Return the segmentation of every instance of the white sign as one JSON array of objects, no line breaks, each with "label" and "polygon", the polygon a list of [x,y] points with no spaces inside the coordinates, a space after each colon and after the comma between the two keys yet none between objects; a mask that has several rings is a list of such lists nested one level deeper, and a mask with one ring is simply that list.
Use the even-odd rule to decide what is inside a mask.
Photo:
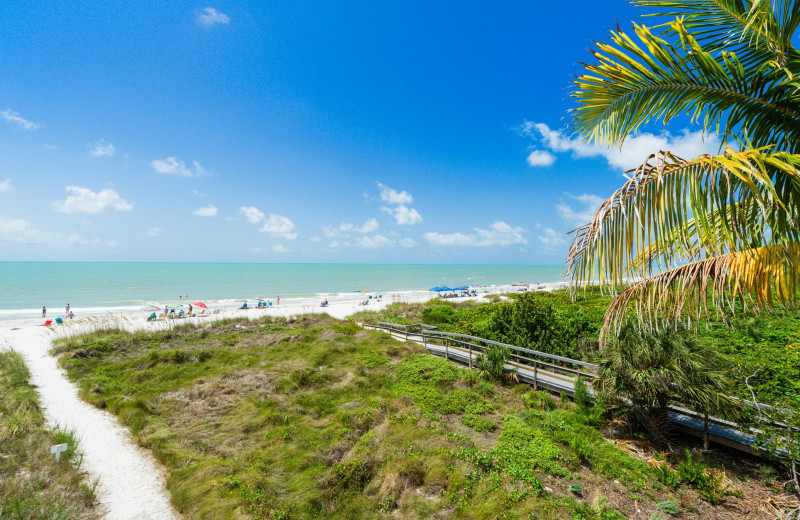
[{"label": "white sign", "polygon": [[51,446],[50,451],[51,454],[55,454],[56,459],[56,463],[60,461],[60,454],[68,449],[68,444],[66,443],[62,443],[64,444],[55,445]]}]

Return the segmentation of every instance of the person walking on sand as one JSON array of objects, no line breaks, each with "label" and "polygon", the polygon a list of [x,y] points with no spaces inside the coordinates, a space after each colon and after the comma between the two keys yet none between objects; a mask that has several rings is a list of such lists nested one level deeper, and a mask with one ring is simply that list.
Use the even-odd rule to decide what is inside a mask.
[{"label": "person walking on sand", "polygon": [[279,305],[280,303],[280,296],[277,296],[276,301],[276,305]]},{"label": "person walking on sand", "polygon": [[46,313],[47,311],[46,306],[43,306],[42,311],[42,318],[46,318]]},{"label": "person walking on sand", "polygon": [[67,315],[69,315],[70,311],[70,304],[68,303],[66,304],[65,313]]}]

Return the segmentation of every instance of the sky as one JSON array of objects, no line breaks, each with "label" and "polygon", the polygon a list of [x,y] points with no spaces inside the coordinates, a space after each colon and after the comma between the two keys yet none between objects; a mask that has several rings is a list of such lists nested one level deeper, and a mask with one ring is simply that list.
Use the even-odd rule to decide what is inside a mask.
[{"label": "sky", "polygon": [[301,262],[563,264],[574,228],[588,221],[598,205],[625,181],[623,171],[641,163],[648,153],[667,148],[687,157],[717,150],[718,140],[685,121],[667,128],[656,124],[629,138],[621,149],[589,145],[567,131],[570,81],[592,57],[588,49],[617,26],[629,28],[642,12],[622,1],[502,2],[72,2],[30,1],[6,4],[0,16],[0,260],[51,261]]}]

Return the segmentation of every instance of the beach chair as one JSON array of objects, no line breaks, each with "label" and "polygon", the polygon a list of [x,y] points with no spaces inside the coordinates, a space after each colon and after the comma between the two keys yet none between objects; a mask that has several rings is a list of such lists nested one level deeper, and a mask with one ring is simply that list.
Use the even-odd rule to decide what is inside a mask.
[{"label": "beach chair", "polygon": [[55,319],[56,324],[61,325],[63,323],[63,319],[60,317],[59,317]]},{"label": "beach chair", "polygon": [[46,320],[43,324],[42,326],[48,326],[52,325],[53,321],[52,319],[50,320]]}]

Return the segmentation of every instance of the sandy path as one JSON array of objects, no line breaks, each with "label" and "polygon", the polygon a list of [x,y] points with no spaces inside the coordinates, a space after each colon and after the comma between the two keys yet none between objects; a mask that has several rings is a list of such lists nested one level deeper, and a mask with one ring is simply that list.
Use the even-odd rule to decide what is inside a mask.
[{"label": "sandy path", "polygon": [[149,452],[134,445],[127,429],[118,422],[114,416],[84,402],[79,398],[77,389],[57,366],[56,359],[48,355],[52,337],[50,331],[42,327],[27,326],[17,330],[6,330],[3,335],[7,344],[23,356],[31,374],[32,383],[36,386],[49,424],[75,430],[84,456],[81,468],[87,471],[92,480],[99,478],[97,497],[109,520],[161,520],[181,518],[171,507],[164,485],[164,472]]}]

